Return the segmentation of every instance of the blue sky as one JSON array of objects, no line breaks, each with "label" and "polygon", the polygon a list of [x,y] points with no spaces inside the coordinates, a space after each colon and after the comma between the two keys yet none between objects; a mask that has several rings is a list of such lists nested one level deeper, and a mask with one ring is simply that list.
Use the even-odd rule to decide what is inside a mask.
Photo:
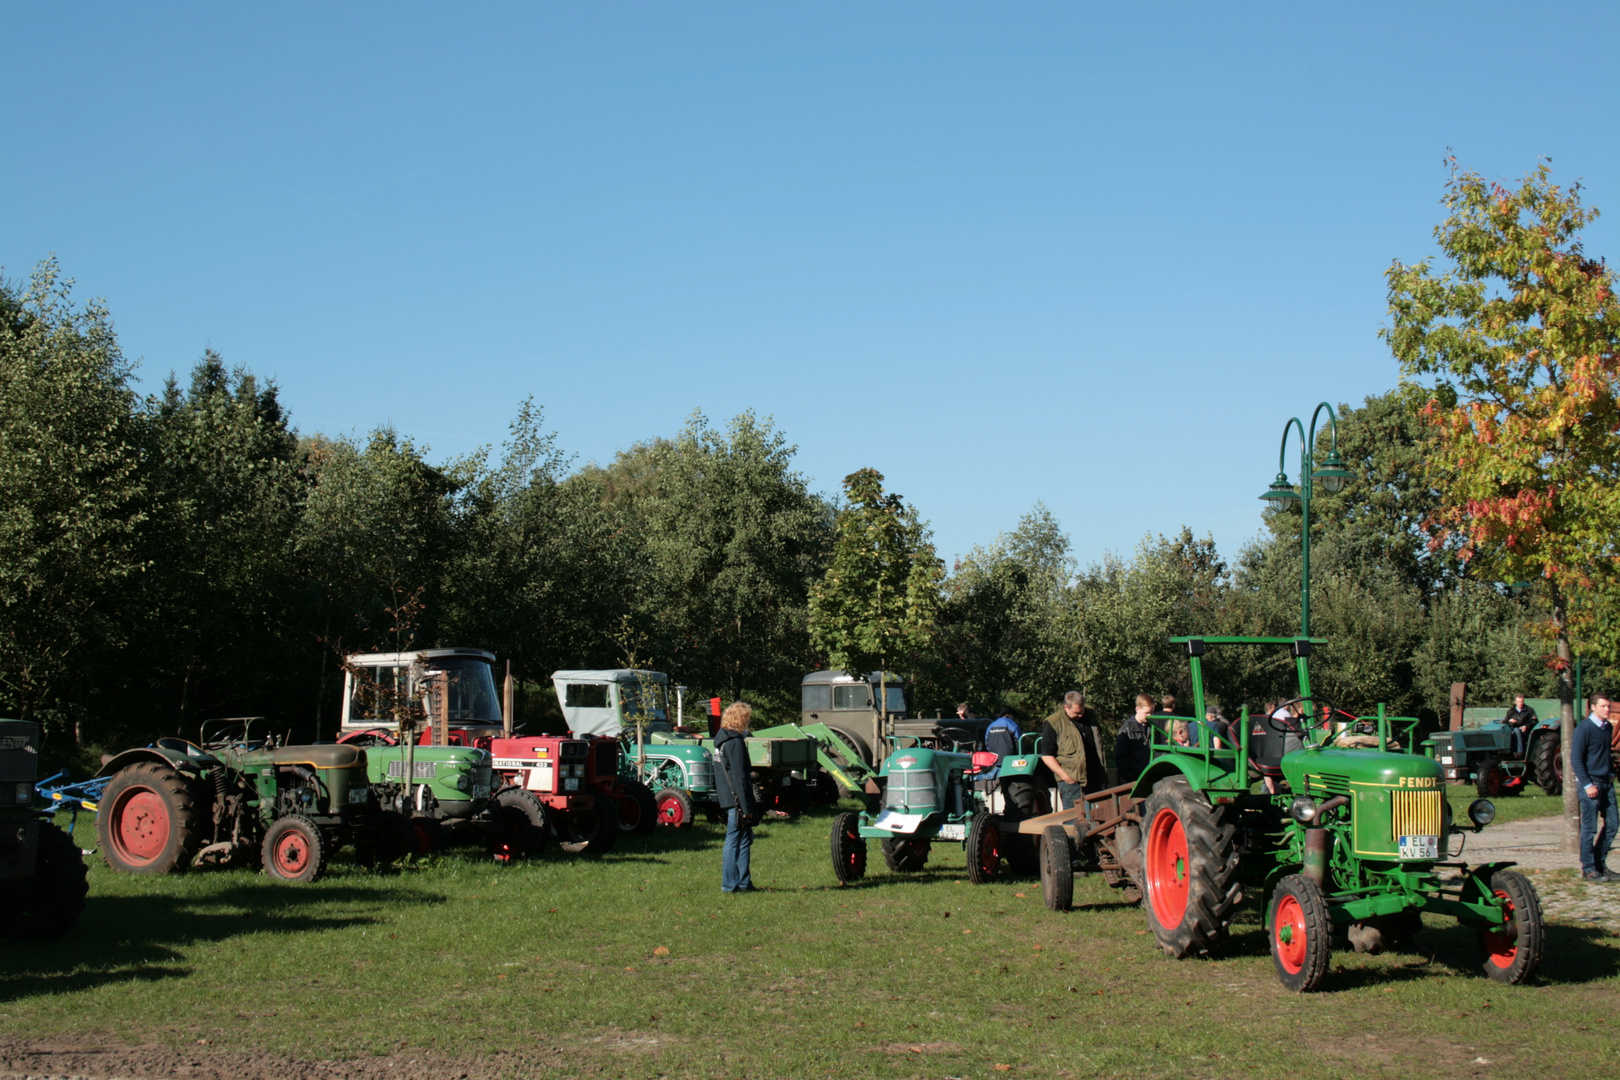
[{"label": "blue sky", "polygon": [[361,434],[389,422],[443,459],[501,440],[521,398],[533,394],[564,449],[600,462],[639,439],[674,433],[697,407],[718,423],[746,408],[776,418],[815,489],[834,493],[847,472],[873,465],[930,520],[947,559],[995,538],[1040,500],[1060,519],[1083,563],[1187,524],[1231,554],[1254,533],[1284,421],[1323,400],[1355,402],[1393,386],[1397,369],[1375,334],[1385,318],[1384,269],[1432,253],[1448,147],[1471,170],[1516,179],[1550,156],[1557,181],[1584,180],[1588,202],[1611,211],[1587,233],[1588,251],[1620,259],[1620,148],[1615,121],[1620,4],[1317,5],[851,4],[9,4],[0,68],[10,127],[0,165],[0,265],[13,281],[54,251],[83,298],[103,296],[149,390],[210,347],[278,383],[301,431]]}]

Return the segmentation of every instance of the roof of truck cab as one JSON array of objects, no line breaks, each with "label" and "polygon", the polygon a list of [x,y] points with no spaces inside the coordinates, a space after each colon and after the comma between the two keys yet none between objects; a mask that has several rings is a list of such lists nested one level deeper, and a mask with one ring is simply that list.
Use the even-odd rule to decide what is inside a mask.
[{"label": "roof of truck cab", "polygon": [[[860,676],[851,675],[842,670],[836,669],[811,672],[803,678],[802,685],[844,682],[861,682]],[[893,673],[888,673],[887,682],[892,685],[900,685],[904,680]],[[881,672],[873,672],[868,676],[866,681],[873,683],[880,682]]]},{"label": "roof of truck cab", "polygon": [[614,682],[633,681],[648,676],[656,681],[668,681],[668,675],[656,671],[632,669],[610,669],[582,670],[561,670],[553,672],[552,677],[553,681],[594,682]]},{"label": "roof of truck cab", "polygon": [[442,648],[438,649],[426,649],[403,652],[351,654],[346,658],[348,662],[363,666],[385,663],[410,663],[420,659],[430,659],[461,656],[480,658],[493,664],[496,659],[495,654],[486,650],[475,648]]}]

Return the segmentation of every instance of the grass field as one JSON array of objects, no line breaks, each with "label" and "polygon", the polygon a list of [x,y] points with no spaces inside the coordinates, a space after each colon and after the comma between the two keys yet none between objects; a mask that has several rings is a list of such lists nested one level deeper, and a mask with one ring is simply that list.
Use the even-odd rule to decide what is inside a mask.
[{"label": "grass field", "polygon": [[114,875],[94,859],[88,912],[65,943],[9,945],[0,957],[0,1018],[10,1038],[123,1042],[274,1059],[429,1059],[436,1075],[816,1077],[1260,1077],[1573,1076],[1613,1069],[1620,938],[1599,926],[1551,924],[1543,973],[1534,987],[1501,987],[1478,974],[1474,935],[1436,917],[1425,936],[1433,955],[1336,956],[1323,993],[1300,997],[1279,988],[1256,915],[1246,914],[1217,960],[1173,962],[1155,950],[1142,913],[1094,878],[1077,880],[1075,912],[1045,911],[1034,880],[975,887],[964,881],[961,849],[942,844],[927,872],[902,878],[876,869],[861,886],[837,887],[827,857],[828,811],[759,829],[755,850],[756,895],[719,893],[719,830],[706,826],[627,842],[601,860],[549,855],[529,864],[497,869],[473,850],[441,856],[389,876],[362,872],[342,858],[316,886],[280,886],[244,869],[153,879]]}]

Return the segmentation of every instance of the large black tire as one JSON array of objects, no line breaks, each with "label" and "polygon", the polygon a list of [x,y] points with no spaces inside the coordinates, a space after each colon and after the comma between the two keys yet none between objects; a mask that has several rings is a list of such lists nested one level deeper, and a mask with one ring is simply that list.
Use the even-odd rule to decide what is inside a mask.
[{"label": "large black tire", "polygon": [[617,797],[619,814],[618,823],[621,832],[629,834],[648,835],[657,827],[657,804],[652,792],[645,784],[635,780],[624,780],[619,787]]},{"label": "large black tire", "polygon": [[39,825],[37,856],[32,881],[0,892],[0,936],[20,939],[53,940],[62,938],[75,926],[85,907],[87,891],[87,871],[80,850],[70,836],[54,825],[47,822]]},{"label": "large black tire", "polygon": [[797,781],[788,786],[775,788],[771,791],[768,803],[769,808],[785,816],[787,820],[795,820],[802,815],[807,808],[809,799],[809,784],[805,781]]},{"label": "large black tire", "polygon": [[1521,874],[1510,870],[1499,870],[1491,878],[1491,888],[1509,907],[1507,923],[1499,930],[1478,930],[1478,940],[1485,973],[1495,981],[1516,985],[1524,983],[1533,977],[1542,959],[1544,947],[1543,919],[1537,892],[1529,880]]},{"label": "large black tire", "polygon": [[531,858],[543,852],[553,839],[545,806],[535,794],[522,788],[506,788],[497,796],[495,809],[499,817],[499,826],[493,832],[497,848],[493,851],[497,858]]},{"label": "large black tire", "polygon": [[656,820],[659,825],[676,828],[689,828],[693,825],[695,813],[693,799],[687,791],[676,788],[666,788],[659,791],[655,796]]},{"label": "large black tire", "polygon": [[359,830],[355,843],[354,855],[356,863],[367,869],[389,866],[415,852],[417,844],[417,835],[406,816],[394,811],[378,811],[370,825]]},{"label": "large black tire", "polygon": [[864,877],[867,860],[867,847],[865,839],[859,835],[859,813],[846,812],[835,816],[830,837],[830,851],[835,875],[841,884],[859,880]]},{"label": "large black tire", "polygon": [[931,841],[925,838],[912,838],[895,837],[882,840],[880,846],[887,868],[894,872],[916,872],[924,869],[931,850]]},{"label": "large black tire", "polygon": [[571,854],[588,853],[599,854],[612,849],[619,835],[617,802],[599,792],[593,792],[590,803],[582,806],[576,804],[563,813],[550,815],[553,822],[553,831],[562,850]]},{"label": "large black tire", "polygon": [[1476,790],[1479,797],[1495,799],[1502,796],[1504,786],[1508,776],[1501,762],[1494,756],[1481,762],[1476,771]]},{"label": "large black tire", "polygon": [[1050,911],[1069,911],[1072,905],[1074,875],[1072,847],[1066,830],[1060,825],[1051,825],[1046,827],[1040,839],[1040,869],[1043,902]]},{"label": "large black tire", "polygon": [[1177,776],[1158,780],[1144,805],[1143,874],[1144,906],[1153,935],[1168,954],[1178,959],[1208,952],[1224,938],[1241,892],[1237,877],[1238,861],[1234,815],[1227,806],[1213,806],[1201,795],[1193,792],[1185,777]]},{"label": "large black tire", "polygon": [[1556,729],[1535,737],[1529,756],[1536,782],[1546,794],[1555,796],[1562,794],[1563,774],[1560,736]]},{"label": "large black tire", "polygon": [[969,881],[975,884],[989,884],[999,876],[1005,846],[1000,831],[1000,816],[990,813],[981,813],[973,815],[966,841],[967,875]]},{"label": "large black tire", "polygon": [[266,832],[261,848],[261,860],[264,871],[270,877],[290,882],[305,883],[316,881],[323,874],[326,862],[326,850],[320,830],[310,819],[302,815],[288,815],[273,822]]},{"label": "large black tire", "polygon": [[1040,805],[1040,792],[1032,779],[1021,777],[1005,781],[1003,785],[1003,793],[1005,805],[1005,816],[1011,820],[1023,820],[1043,814]]},{"label": "large black tire", "polygon": [[410,816],[410,824],[417,837],[417,854],[425,856],[446,847],[446,836],[442,823],[437,819],[421,813]]},{"label": "large black tire", "polygon": [[1324,893],[1315,881],[1302,875],[1289,875],[1278,883],[1271,898],[1268,916],[1270,948],[1278,978],[1288,990],[1304,993],[1316,989],[1328,970],[1332,944],[1332,926]]},{"label": "large black tire", "polygon": [[202,843],[202,819],[191,784],[172,768],[153,762],[138,762],[119,771],[104,788],[96,823],[98,837],[104,860],[114,870],[130,873],[159,874],[186,872]]}]

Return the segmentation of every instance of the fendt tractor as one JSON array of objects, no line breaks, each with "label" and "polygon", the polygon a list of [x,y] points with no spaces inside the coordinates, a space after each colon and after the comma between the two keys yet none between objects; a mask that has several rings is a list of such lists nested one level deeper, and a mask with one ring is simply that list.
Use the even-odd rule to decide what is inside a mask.
[{"label": "fendt tractor", "polygon": [[[1017,830],[1042,837],[1043,891],[1051,907],[1065,906],[1076,862],[1120,865],[1141,892],[1149,929],[1163,951],[1177,958],[1209,953],[1221,946],[1240,903],[1264,900],[1264,925],[1278,978],[1291,991],[1315,990],[1328,970],[1330,951],[1342,943],[1363,952],[1405,944],[1422,928],[1421,913],[1449,915],[1477,931],[1482,968],[1494,980],[1515,985],[1531,979],[1543,955],[1543,929],[1539,899],[1531,882],[1502,861],[1469,867],[1450,848],[1463,829],[1453,822],[1440,765],[1414,748],[1417,719],[1388,717],[1382,709],[1340,724],[1344,712],[1311,691],[1307,661],[1320,639],[1233,637],[1177,637],[1190,665],[1194,718],[1206,708],[1204,658],[1212,646],[1287,646],[1296,666],[1299,704],[1306,719],[1249,715],[1246,707],[1227,741],[1189,717],[1192,745],[1175,744],[1159,724],[1150,729],[1151,762],[1138,780],[1086,796],[1083,806],[1020,822]],[[1476,833],[1494,818],[1495,808],[1488,799],[1476,799],[1467,810],[1468,823]]]},{"label": "fendt tractor", "polygon": [[[1528,733],[1524,754],[1515,753],[1510,727],[1504,720],[1506,706],[1464,709],[1459,729],[1436,733],[1427,739],[1448,783],[1474,783],[1480,797],[1494,798],[1521,794],[1527,781],[1534,781],[1548,796],[1562,793],[1563,767],[1559,728],[1560,702],[1556,699],[1527,699],[1526,704],[1535,709],[1540,720]],[[1577,708],[1576,717],[1586,716],[1585,709]]]},{"label": "fendt tractor", "polygon": [[102,856],[113,870],[131,873],[177,873],[202,865],[228,865],[257,852],[266,875],[282,880],[304,882],[320,878],[331,855],[346,843],[353,844],[358,861],[369,866],[402,856],[401,831],[409,832],[405,819],[380,812],[369,790],[364,749],[349,745],[286,745],[254,729],[260,717],[204,721],[197,743],[174,737],[161,738],[152,746],[127,750],[107,759],[97,776],[109,778],[98,806],[97,828]]},{"label": "fendt tractor", "polygon": [[[394,700],[428,700],[424,714],[437,706],[438,724],[408,730],[406,737],[413,758],[425,752],[487,755],[492,812],[483,816],[469,803],[472,822],[486,824],[491,846],[498,860],[537,854],[555,840],[565,852],[604,852],[617,840],[620,816],[616,739],[590,740],[513,732],[510,693],[498,699],[493,672],[494,655],[481,649],[455,648],[350,657],[350,681],[391,688]],[[383,743],[394,743],[388,751],[399,764],[392,778],[404,776],[406,750],[397,731],[366,720],[353,726]],[[472,769],[464,774],[469,798],[480,789],[479,773]],[[427,765],[413,760],[412,771],[425,776]],[[431,794],[445,807],[442,783]]]},{"label": "fendt tractor", "polygon": [[51,822],[51,810],[36,810],[34,803],[40,744],[40,726],[28,721],[0,719],[0,936],[48,940],[61,938],[73,929],[84,909],[87,895],[87,875],[81,852],[70,836]]}]

